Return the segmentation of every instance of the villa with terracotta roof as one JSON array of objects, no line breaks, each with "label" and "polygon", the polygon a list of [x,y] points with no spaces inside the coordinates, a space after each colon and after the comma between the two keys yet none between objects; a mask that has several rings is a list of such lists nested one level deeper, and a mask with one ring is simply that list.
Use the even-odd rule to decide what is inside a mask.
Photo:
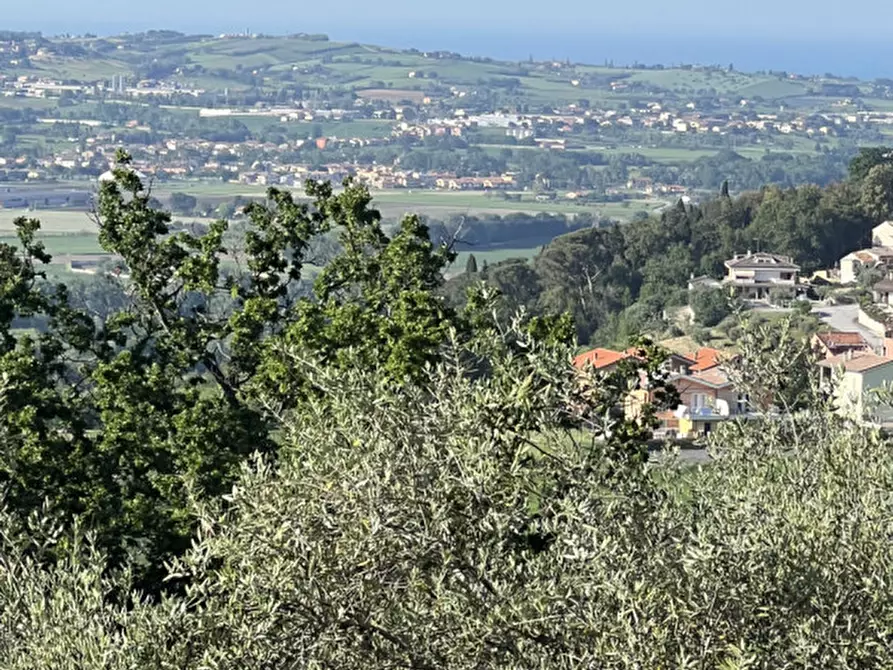
[{"label": "villa with terracotta roof", "polygon": [[696,363],[685,373],[671,376],[669,380],[677,390],[680,396],[680,405],[673,411],[661,417],[663,428],[668,432],[674,432],[678,437],[689,438],[709,434],[717,424],[734,417],[747,414],[748,410],[746,399],[739,396],[725,369],[721,365],[718,354],[715,350],[701,350],[695,353]]},{"label": "villa with terracotta roof", "polygon": [[[718,350],[705,347],[685,357],[676,355],[673,362],[668,362],[669,375],[668,380],[676,389],[680,397],[680,405],[674,409],[660,412],[657,417],[661,423],[660,432],[686,439],[706,435],[719,423],[734,417],[747,415],[749,411],[746,399],[739,396],[722,364],[724,355]],[[624,405],[628,419],[639,416],[643,405],[654,400],[645,388],[631,393]]]}]

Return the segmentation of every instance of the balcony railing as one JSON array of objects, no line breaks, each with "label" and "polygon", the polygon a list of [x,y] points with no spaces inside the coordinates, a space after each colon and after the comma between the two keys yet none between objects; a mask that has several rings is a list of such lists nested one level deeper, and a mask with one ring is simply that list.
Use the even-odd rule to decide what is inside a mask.
[{"label": "balcony railing", "polygon": [[694,408],[684,405],[679,406],[674,413],[675,417],[679,419],[700,420],[719,420],[728,419],[731,415],[729,406],[725,403],[720,401],[717,406],[710,406]]},{"label": "balcony railing", "polygon": [[723,280],[725,284],[731,284],[745,286],[769,285],[792,286],[796,286],[796,281],[793,277],[792,279],[770,278],[765,279],[745,278],[736,278],[728,277]]}]

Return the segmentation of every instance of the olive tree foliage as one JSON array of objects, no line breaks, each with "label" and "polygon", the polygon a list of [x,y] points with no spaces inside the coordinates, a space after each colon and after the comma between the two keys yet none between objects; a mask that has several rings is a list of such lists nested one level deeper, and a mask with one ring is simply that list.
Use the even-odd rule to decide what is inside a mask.
[{"label": "olive tree foliage", "polygon": [[[259,455],[245,465],[226,502],[199,502],[199,528],[190,551],[171,565],[170,578],[187,582],[185,592],[153,601],[115,597],[127,575],[107,575],[102,557],[83,542],[71,542],[63,560],[48,568],[30,558],[33,546],[4,531],[0,577],[0,654],[10,668],[588,668],[887,668],[892,664],[893,554],[887,539],[893,531],[893,444],[879,432],[840,421],[817,396],[786,420],[729,421],[711,436],[712,465],[691,469],[670,457],[656,464],[632,457],[612,420],[601,377],[569,368],[566,348],[549,345],[529,322],[499,327],[500,337],[471,345],[452,342],[442,361],[428,366],[423,382],[396,387],[382,371],[335,371],[306,349],[284,344],[278,354],[325,391],[283,412],[283,452],[277,463]],[[42,531],[36,517],[27,536],[58,542],[58,531]],[[280,412],[279,396],[269,395],[270,406]]]},{"label": "olive tree foliage", "polygon": [[738,393],[747,397],[752,410],[763,412],[781,412],[786,416],[805,408],[816,407],[822,397],[818,384],[816,357],[809,340],[796,330],[795,323],[790,315],[776,321],[752,322],[745,316],[740,319],[741,335],[736,342],[737,354],[725,362],[725,367]]}]

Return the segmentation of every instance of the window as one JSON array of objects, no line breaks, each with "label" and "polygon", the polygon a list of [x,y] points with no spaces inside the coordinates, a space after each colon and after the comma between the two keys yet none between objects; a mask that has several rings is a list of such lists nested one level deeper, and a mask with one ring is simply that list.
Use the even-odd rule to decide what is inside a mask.
[{"label": "window", "polygon": [[696,393],[691,395],[691,409],[695,411],[707,407],[707,399],[705,394],[700,393]]},{"label": "window", "polygon": [[749,400],[747,394],[739,394],[737,400],[737,414],[744,414],[748,412]]}]

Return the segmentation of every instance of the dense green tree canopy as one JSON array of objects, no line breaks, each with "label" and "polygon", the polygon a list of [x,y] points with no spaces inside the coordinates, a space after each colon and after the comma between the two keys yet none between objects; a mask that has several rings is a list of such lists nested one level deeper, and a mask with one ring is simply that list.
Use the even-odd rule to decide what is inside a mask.
[{"label": "dense green tree canopy", "polygon": [[643,324],[660,317],[665,307],[677,305],[691,275],[705,274],[720,279],[725,273],[724,262],[737,254],[759,250],[791,256],[805,274],[835,266],[848,252],[870,245],[870,231],[877,221],[888,216],[886,171],[891,167],[886,163],[870,168],[863,180],[857,179],[858,169],[851,180],[820,187],[809,184],[793,188],[768,187],[733,198],[722,194],[697,205],[680,201],[658,214],[613,227],[589,228],[557,237],[544,247],[532,264],[533,274],[522,284],[539,293],[523,301],[535,312],[567,311],[574,316],[579,339],[585,343],[597,332],[618,332],[617,314],[637,303],[637,315],[627,321]]},{"label": "dense green tree canopy", "polygon": [[[64,520],[79,516],[114,562],[132,559],[142,572],[143,586],[157,588],[164,560],[188,547],[193,521],[186,508],[193,497],[220,495],[229,489],[241,463],[252,453],[275,454],[276,414],[314,391],[278,354],[283,346],[300,347],[327,366],[381,370],[397,385],[420,376],[450,337],[465,337],[464,319],[435,293],[452,253],[431,243],[419,219],[408,217],[393,237],[386,236],[366,190],[350,184],[336,196],[329,185],[310,185],[310,203],[298,203],[287,193],[271,190],[267,202],[246,207],[250,225],[237,252],[226,248],[227,223],[219,221],[200,234],[172,232],[170,214],[153,208],[144,186],[123,154],[113,180],[102,184],[97,209],[101,244],[120,258],[124,271],[104,277],[114,304],[100,307],[82,289],[51,285],[41,274],[40,263],[50,260],[35,237],[38,223],[18,220],[20,249],[1,245],[3,281],[0,304],[0,373],[8,383],[1,426],[5,449],[0,471],[9,504],[22,511],[49,502],[49,511]],[[298,291],[304,259],[316,239],[331,230],[339,236],[342,252],[318,274],[310,297]],[[20,318],[43,319],[44,332],[38,336],[14,337],[13,322]]]},{"label": "dense green tree canopy", "polygon": [[[893,481],[888,440],[877,430],[846,425],[807,387],[798,413],[729,423],[711,437],[712,465],[694,468],[671,458],[654,465],[634,456],[643,435],[631,436],[602,411],[643,372],[652,384],[661,384],[657,366],[646,365],[611,377],[575,373],[567,363],[568,348],[550,346],[509,325],[471,348],[488,358],[489,375],[475,374],[478,358],[451,346],[421,385],[395,387],[381,371],[330,369],[292,348],[282,353],[323,392],[286,414],[279,464],[259,456],[244,464],[229,499],[198,502],[199,527],[193,547],[173,563],[171,575],[187,587],[160,600],[122,599],[128,575],[106,571],[106,559],[75,531],[59,531],[36,515],[30,523],[1,511],[0,650],[6,667],[17,669],[173,667],[505,668],[754,667],[885,668],[893,661],[885,635],[893,604],[886,591],[892,565],[889,542]],[[748,362],[750,379],[781,379],[781,360],[800,370],[802,346],[778,329],[765,342],[756,330],[753,350],[774,345],[778,360]],[[40,559],[50,549],[58,558],[48,566]]]}]

